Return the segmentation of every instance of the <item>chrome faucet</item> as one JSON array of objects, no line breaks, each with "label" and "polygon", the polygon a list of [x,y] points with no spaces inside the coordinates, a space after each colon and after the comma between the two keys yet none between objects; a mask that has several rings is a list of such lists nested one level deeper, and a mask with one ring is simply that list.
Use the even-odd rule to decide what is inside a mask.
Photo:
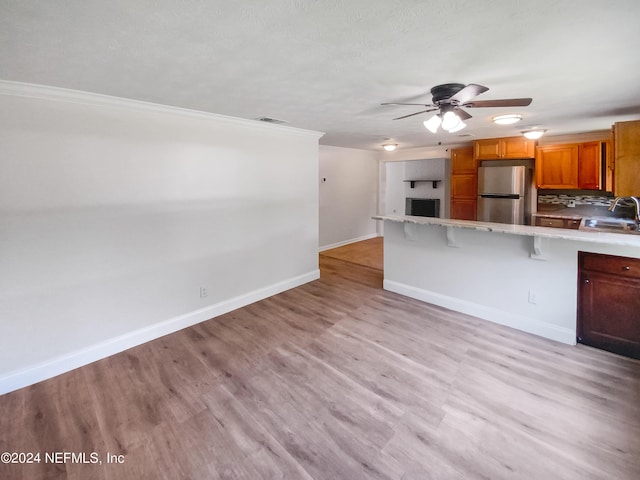
[{"label": "chrome faucet", "polygon": [[616,197],[613,203],[608,210],[613,212],[618,205],[621,200],[627,199],[632,200],[635,204],[635,215],[634,219],[637,225],[640,223],[640,200],[636,197],[631,196],[627,197]]}]

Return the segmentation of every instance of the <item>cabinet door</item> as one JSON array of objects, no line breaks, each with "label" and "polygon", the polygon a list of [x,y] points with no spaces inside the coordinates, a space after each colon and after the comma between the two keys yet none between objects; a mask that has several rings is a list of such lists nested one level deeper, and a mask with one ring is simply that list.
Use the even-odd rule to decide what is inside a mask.
[{"label": "cabinet door", "polygon": [[484,139],[475,141],[475,156],[477,160],[514,159],[534,158],[535,154],[535,142],[524,137],[510,137],[506,138]]},{"label": "cabinet door", "polygon": [[469,220],[476,220],[477,216],[477,203],[475,199],[456,199],[452,198],[450,205],[450,216],[452,219]]},{"label": "cabinet door", "polygon": [[451,174],[473,173],[477,173],[477,162],[474,156],[474,150],[471,146],[467,148],[453,149],[451,151]]},{"label": "cabinet door", "polygon": [[537,186],[540,188],[555,189],[578,189],[578,144],[568,144],[566,145],[557,145],[538,147],[536,159],[536,172]]},{"label": "cabinet door", "polygon": [[461,175],[452,175],[451,178],[450,187],[451,197],[458,198],[470,198],[475,200],[477,196],[477,174],[463,174]]},{"label": "cabinet door", "polygon": [[475,156],[476,160],[497,159],[501,158],[501,143],[500,139],[484,139],[475,141]]},{"label": "cabinet door", "polygon": [[535,142],[524,137],[514,137],[512,138],[506,138],[501,141],[501,155],[503,159],[514,159],[535,158]]},{"label": "cabinet door", "polygon": [[[614,154],[613,137],[612,133],[612,139],[603,142],[605,145],[605,155],[602,160],[605,164],[605,176],[602,180],[602,189],[608,192],[614,192]],[[613,126],[612,131],[613,133]]]},{"label": "cabinet door", "polygon": [[579,150],[578,154],[579,158],[578,184],[580,189],[601,189],[602,183],[602,142],[591,142],[579,144]]},{"label": "cabinet door", "polygon": [[637,313],[640,309],[640,280],[626,278],[621,276],[589,271],[582,271],[580,275],[578,314],[578,342],[624,355],[640,359],[640,317]]},{"label": "cabinet door", "polygon": [[627,122],[619,122],[615,124],[615,144],[614,181],[614,193],[618,196],[640,196],[640,120]]}]

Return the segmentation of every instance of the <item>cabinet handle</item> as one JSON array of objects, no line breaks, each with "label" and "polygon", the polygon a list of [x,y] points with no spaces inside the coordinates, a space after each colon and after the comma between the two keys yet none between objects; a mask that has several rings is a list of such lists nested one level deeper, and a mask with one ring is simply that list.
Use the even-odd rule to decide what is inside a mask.
[{"label": "cabinet handle", "polygon": [[624,266],[623,269],[625,271],[629,271],[631,267],[629,266]]},{"label": "cabinet handle", "polygon": [[590,280],[586,279],[585,279],[583,283],[585,284],[589,284],[590,282]]}]

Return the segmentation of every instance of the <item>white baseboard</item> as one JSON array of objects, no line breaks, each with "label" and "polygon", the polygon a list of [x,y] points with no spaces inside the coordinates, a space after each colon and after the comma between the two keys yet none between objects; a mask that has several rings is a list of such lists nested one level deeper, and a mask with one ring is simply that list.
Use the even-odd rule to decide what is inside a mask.
[{"label": "white baseboard", "polygon": [[308,273],[279,282],[186,314],[171,318],[76,351],[71,352],[25,368],[11,372],[0,377],[0,395],[19,389],[56,376],[147,342],[245,306],[271,296],[320,278],[320,270],[315,270]]},{"label": "white baseboard", "polygon": [[377,233],[371,234],[352,239],[336,243],[329,245],[319,247],[319,252],[320,252],[335,248],[362,241],[381,236],[383,236]]},{"label": "white baseboard", "polygon": [[575,330],[541,322],[535,319],[511,313],[495,308],[456,298],[385,279],[382,286],[386,290],[439,306],[523,331],[563,343],[571,345],[576,345],[576,334]]}]

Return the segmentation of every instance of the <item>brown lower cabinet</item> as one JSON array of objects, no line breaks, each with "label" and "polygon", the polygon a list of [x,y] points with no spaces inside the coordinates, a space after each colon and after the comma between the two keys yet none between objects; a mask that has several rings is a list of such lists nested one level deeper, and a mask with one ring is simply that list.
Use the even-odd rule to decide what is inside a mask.
[{"label": "brown lower cabinet", "polygon": [[450,208],[450,218],[454,219],[467,220],[476,220],[477,216],[477,203],[475,199],[456,199],[451,201]]},{"label": "brown lower cabinet", "polygon": [[578,342],[630,357],[640,359],[640,259],[608,255],[579,252],[578,320]]}]

